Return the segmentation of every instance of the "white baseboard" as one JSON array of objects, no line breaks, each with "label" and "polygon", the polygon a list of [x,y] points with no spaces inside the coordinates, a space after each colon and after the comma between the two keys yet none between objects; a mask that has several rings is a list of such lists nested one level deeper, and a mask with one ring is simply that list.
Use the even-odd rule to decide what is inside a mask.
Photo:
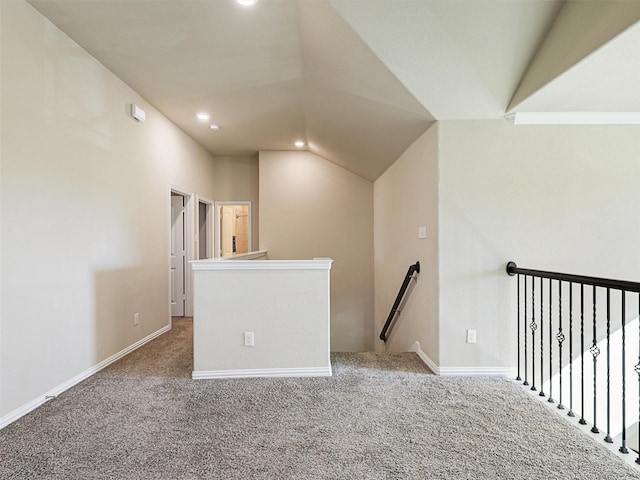
[{"label": "white baseboard", "polygon": [[5,415],[0,418],[0,430],[25,415],[37,408],[49,400],[55,397],[118,360],[157,337],[171,329],[171,325],[166,325],[160,329],[101,362],[48,391],[44,395],[40,396]]},{"label": "white baseboard", "polygon": [[507,377],[516,375],[513,369],[508,367],[439,367],[421,348],[419,342],[415,341],[410,351],[415,352],[433,373],[440,376],[503,376]]},{"label": "white baseboard", "polygon": [[421,349],[419,342],[415,341],[410,350],[411,352],[415,352],[419,357],[432,372],[437,375],[441,375],[440,371],[440,367]]},{"label": "white baseboard", "polygon": [[226,370],[202,371],[192,371],[192,379],[238,378],[278,377],[323,377],[332,376],[331,366],[325,367],[291,368],[269,369],[248,369]]}]

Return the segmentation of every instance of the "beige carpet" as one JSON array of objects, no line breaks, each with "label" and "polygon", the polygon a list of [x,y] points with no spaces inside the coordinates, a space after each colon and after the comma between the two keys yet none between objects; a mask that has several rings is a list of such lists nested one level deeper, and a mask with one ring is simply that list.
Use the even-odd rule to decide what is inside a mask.
[{"label": "beige carpet", "polygon": [[191,381],[191,321],[185,319],[175,322],[173,330],[0,431],[0,478],[5,479],[599,479],[640,479],[640,470],[628,465],[566,423],[529,396],[515,382],[493,378],[445,378],[432,376],[414,354],[382,355],[371,354],[333,354],[333,378],[238,379]]}]

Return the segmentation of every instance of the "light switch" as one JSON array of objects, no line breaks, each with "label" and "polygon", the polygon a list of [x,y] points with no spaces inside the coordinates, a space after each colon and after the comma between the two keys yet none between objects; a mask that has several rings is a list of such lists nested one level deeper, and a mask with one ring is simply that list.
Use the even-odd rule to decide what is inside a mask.
[{"label": "light switch", "polygon": [[425,226],[420,226],[418,229],[418,238],[421,239],[425,239],[427,234],[427,227]]}]

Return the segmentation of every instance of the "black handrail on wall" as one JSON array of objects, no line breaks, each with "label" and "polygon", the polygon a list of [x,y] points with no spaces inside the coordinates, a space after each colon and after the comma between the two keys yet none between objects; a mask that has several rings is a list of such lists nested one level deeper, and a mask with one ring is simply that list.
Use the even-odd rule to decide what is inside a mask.
[{"label": "black handrail on wall", "polygon": [[[615,409],[621,416],[621,444],[618,450],[624,454],[629,453],[627,446],[626,389],[627,374],[638,373],[638,390],[640,395],[640,355],[637,364],[631,367],[626,355],[627,329],[626,317],[634,311],[640,319],[640,283],[627,281],[520,268],[513,261],[506,265],[506,272],[511,276],[517,275],[517,380],[523,380],[523,385],[528,386],[532,381],[531,391],[537,391],[536,382],[538,378],[540,390],[539,396],[544,398],[543,383],[549,386],[547,402],[556,403],[552,395],[554,383],[559,387],[557,408],[564,411],[563,394],[568,390],[569,395],[568,416],[580,415],[579,423],[586,426],[585,395],[587,389],[592,389],[592,404],[593,408],[591,433],[600,433],[597,423],[597,401],[604,400],[606,407],[606,443],[614,443],[611,434],[611,410]],[[605,353],[606,367],[606,383],[604,399],[597,382],[598,356]],[[580,381],[578,385],[580,400],[574,402],[573,373],[574,347],[578,349]],[[611,383],[611,365],[615,360],[620,361],[621,387],[619,391]],[[611,347],[612,327],[621,331],[621,351],[614,351]],[[592,383],[585,378],[585,356],[591,354],[593,364]],[[563,385],[563,360],[569,360],[569,385]],[[599,307],[597,302],[598,292],[606,293],[605,308]],[[598,345],[604,329],[606,345],[603,353]],[[614,301],[619,302],[619,311],[612,316],[611,308]],[[631,341],[637,341],[640,349],[640,327]],[[640,438],[637,450],[636,463],[640,464]],[[553,352],[557,354],[557,369],[553,364]],[[524,380],[521,376],[521,359],[524,366]],[[570,351],[562,350],[565,339]],[[553,381],[555,369],[557,381]],[[536,379],[536,365],[539,369]]]},{"label": "black handrail on wall", "polygon": [[420,264],[418,260],[416,263],[410,266],[406,274],[402,285],[391,310],[384,326],[380,334],[379,338],[386,343],[388,338],[387,333],[392,322],[397,313],[399,313],[399,307],[411,279],[415,273],[420,273]]}]

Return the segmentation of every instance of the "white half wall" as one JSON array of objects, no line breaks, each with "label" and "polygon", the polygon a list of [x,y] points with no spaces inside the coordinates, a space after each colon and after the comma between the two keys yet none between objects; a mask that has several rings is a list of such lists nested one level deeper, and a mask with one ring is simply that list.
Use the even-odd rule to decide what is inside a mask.
[{"label": "white half wall", "polygon": [[331,351],[372,351],[373,325],[373,183],[309,152],[270,151],[259,153],[260,183],[260,250],[268,250],[270,260],[290,259],[297,260],[318,257],[329,257],[333,259],[331,275]]},{"label": "white half wall", "polygon": [[[1,263],[0,418],[37,399],[169,324],[168,276],[169,264],[169,184],[208,198],[215,198],[213,186],[214,164],[212,157],[144,100],[23,0],[0,1],[1,21],[1,214],[2,226]],[[129,105],[134,102],[146,111],[146,123],[139,123],[129,116]],[[133,326],[133,313],[139,313],[140,325]]]},{"label": "white half wall", "polygon": [[[329,342],[330,279],[331,259],[300,260],[216,260],[192,261],[195,287],[194,338],[194,359],[193,378],[204,378],[264,376],[288,376],[331,375],[330,347]],[[248,346],[246,335],[252,336]]]}]

